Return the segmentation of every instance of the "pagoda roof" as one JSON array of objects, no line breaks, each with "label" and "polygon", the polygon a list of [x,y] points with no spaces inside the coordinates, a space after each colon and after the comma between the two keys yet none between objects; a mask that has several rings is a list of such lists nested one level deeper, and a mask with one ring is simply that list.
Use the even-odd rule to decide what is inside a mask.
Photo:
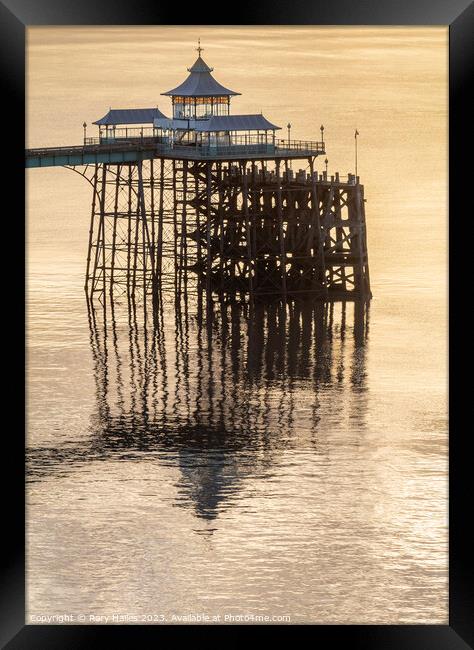
[{"label": "pagoda roof", "polygon": [[205,62],[200,55],[199,55],[194,64],[189,68],[187,68],[189,72],[212,72],[213,68],[208,66]]},{"label": "pagoda roof", "polygon": [[262,114],[249,114],[247,115],[237,115],[215,116],[206,121],[202,120],[194,127],[196,131],[205,132],[230,131],[253,131],[278,130],[282,128],[269,122]]},{"label": "pagoda roof", "polygon": [[211,73],[213,69],[208,66],[204,61],[200,55],[193,65],[188,70],[190,73],[185,81],[175,88],[160,94],[168,96],[206,97],[217,96],[233,96],[242,94],[225,87],[215,80]]},{"label": "pagoda roof", "polygon": [[106,115],[93,123],[97,125],[138,124],[153,123],[155,119],[167,117],[157,108],[143,108],[139,109],[110,109]]}]

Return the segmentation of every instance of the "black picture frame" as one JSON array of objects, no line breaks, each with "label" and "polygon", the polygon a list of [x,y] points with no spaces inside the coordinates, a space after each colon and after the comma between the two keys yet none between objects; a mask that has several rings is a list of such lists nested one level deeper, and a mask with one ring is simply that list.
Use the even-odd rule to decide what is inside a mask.
[{"label": "black picture frame", "polygon": [[[0,4],[0,61],[8,128],[3,133],[3,191],[12,198],[16,241],[24,241],[24,177],[25,27],[36,25],[218,24],[405,25],[449,25],[450,117],[450,215],[466,216],[466,193],[471,183],[469,167],[461,162],[466,136],[472,129],[467,121],[471,116],[467,88],[473,72],[474,5],[468,0],[371,0],[340,0],[306,3],[300,1],[266,0],[238,2],[238,14],[225,15],[225,5],[210,4],[206,13],[198,2],[193,6],[138,0],[81,0],[3,0]],[[450,581],[449,626],[418,625],[311,626],[311,641],[325,648],[343,645],[356,648],[450,650],[474,648],[472,561],[471,556],[472,537],[466,528],[466,520],[470,519],[469,487],[471,482],[468,427],[463,428],[458,420],[459,392],[451,390],[450,399]],[[27,648],[68,649],[110,645],[112,637],[138,647],[171,632],[176,637],[183,628],[156,626],[25,626],[25,565],[24,448],[23,423],[16,408],[12,424],[4,430],[6,468],[4,472],[4,511],[7,505],[11,509],[2,535],[4,568],[0,597],[0,644],[10,650]],[[13,282],[6,283],[3,299],[12,305],[21,325],[15,329],[21,338],[23,316],[24,280],[18,260]],[[207,642],[218,633],[226,631],[228,626],[202,627],[192,626],[192,640]],[[12,355],[8,369],[24,367],[23,339],[10,346],[11,331],[6,344]],[[450,318],[450,342],[457,341],[467,329],[465,320]],[[25,377],[20,373],[19,381],[6,388],[8,405],[12,404],[15,395],[23,395],[21,387]],[[450,263],[451,293],[459,271],[460,256],[453,255]],[[461,365],[451,350],[450,369],[451,377],[461,372]],[[232,635],[237,641],[246,626],[233,626]],[[292,636],[296,626],[290,625]]]}]

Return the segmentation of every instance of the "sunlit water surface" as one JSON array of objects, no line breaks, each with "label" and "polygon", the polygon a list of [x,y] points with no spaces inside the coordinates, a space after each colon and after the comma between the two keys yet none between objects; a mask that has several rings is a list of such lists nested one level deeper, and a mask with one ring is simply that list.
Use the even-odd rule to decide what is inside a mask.
[{"label": "sunlit water surface", "polygon": [[36,616],[132,616],[145,623],[195,614],[290,616],[293,623],[447,623],[446,229],[446,125],[447,33],[446,29],[207,28],[136,28],[76,29],[36,28],[28,30],[28,146],[48,146],[80,142],[83,120],[89,124],[113,107],[158,106],[167,114],[169,101],[158,94],[180,83],[193,61],[197,34],[206,48],[203,54],[223,84],[244,93],[233,100],[235,113],[263,112],[273,123],[292,124],[292,137],[316,139],[324,123],[330,170],[353,171],[354,126],[359,130],[359,171],[365,186],[371,280],[374,295],[367,324],[353,305],[328,310],[315,306],[283,312],[277,309],[217,311],[212,322],[192,310],[178,316],[167,306],[159,333],[121,306],[105,322],[89,315],[82,290],[91,193],[82,177],[60,168],[27,171],[28,261],[28,358],[27,621]]}]

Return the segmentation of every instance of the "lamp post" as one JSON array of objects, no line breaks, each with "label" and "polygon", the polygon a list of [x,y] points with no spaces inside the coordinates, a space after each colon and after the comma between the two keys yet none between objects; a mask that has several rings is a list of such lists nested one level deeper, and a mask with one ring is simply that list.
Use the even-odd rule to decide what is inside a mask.
[{"label": "lamp post", "polygon": [[326,161],[324,161],[326,169],[325,168],[326,174],[327,176],[328,166],[328,161],[327,156],[325,160]]},{"label": "lamp post", "polygon": [[84,136],[84,145],[86,141],[86,131],[87,125],[85,121],[83,122]]},{"label": "lamp post", "polygon": [[290,148],[290,140],[291,124],[289,123],[287,124],[288,134],[288,148]]},{"label": "lamp post", "polygon": [[321,142],[323,145],[324,147],[324,126],[322,125],[320,126],[321,136]]}]

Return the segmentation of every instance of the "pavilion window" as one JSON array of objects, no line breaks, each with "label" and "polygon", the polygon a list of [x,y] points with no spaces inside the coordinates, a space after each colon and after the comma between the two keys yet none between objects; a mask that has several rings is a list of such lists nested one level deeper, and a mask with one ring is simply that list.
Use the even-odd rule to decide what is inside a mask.
[{"label": "pavilion window", "polygon": [[213,98],[209,97],[195,97],[196,105],[196,119],[205,119],[210,118],[213,114]]},{"label": "pavilion window", "polygon": [[173,116],[177,119],[208,119],[214,115],[229,115],[230,111],[230,97],[226,96],[205,96],[199,97],[173,96]]},{"label": "pavilion window", "polygon": [[173,99],[173,117],[177,119],[193,119],[195,114],[194,105],[194,98],[190,97],[174,96]]}]

